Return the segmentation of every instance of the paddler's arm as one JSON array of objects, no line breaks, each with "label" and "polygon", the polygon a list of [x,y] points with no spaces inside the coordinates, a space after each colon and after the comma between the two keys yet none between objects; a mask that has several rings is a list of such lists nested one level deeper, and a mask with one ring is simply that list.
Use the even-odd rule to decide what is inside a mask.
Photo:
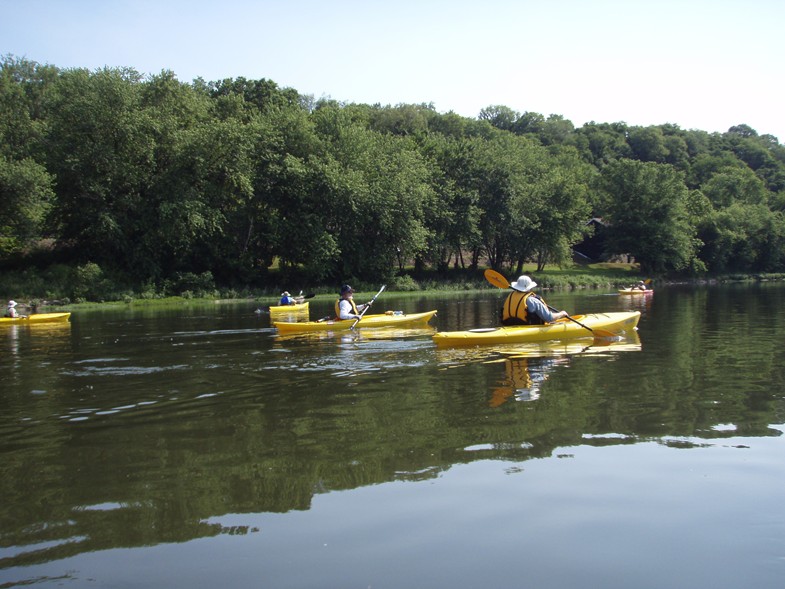
[{"label": "paddler's arm", "polygon": [[528,298],[526,302],[528,311],[537,315],[544,321],[547,323],[551,323],[559,319],[568,317],[570,314],[563,310],[559,311],[551,310],[542,299],[535,295]]}]

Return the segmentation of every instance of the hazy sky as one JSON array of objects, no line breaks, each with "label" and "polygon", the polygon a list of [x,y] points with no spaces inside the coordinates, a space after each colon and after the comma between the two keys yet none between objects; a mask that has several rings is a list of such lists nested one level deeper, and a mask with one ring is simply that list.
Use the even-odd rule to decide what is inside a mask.
[{"label": "hazy sky", "polygon": [[129,66],[146,75],[170,69],[185,83],[201,76],[207,81],[238,77],[266,79],[315,97],[367,104],[432,103],[437,111],[475,117],[487,105],[505,105],[517,111],[561,115],[575,123],[623,121],[630,125],[675,124],[682,128],[724,132],[742,122],[785,143],[785,1],[781,0],[297,0],[0,0],[0,55],[12,55],[63,68]]}]

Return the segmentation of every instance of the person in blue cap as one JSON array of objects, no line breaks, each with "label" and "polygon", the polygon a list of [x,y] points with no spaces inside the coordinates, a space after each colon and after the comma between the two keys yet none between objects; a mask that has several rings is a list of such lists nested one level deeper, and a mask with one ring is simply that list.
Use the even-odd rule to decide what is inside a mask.
[{"label": "person in blue cap", "polygon": [[370,302],[357,306],[353,299],[354,290],[349,284],[344,284],[340,290],[340,296],[335,305],[335,313],[337,318],[341,320],[359,319],[361,313],[371,306]]}]

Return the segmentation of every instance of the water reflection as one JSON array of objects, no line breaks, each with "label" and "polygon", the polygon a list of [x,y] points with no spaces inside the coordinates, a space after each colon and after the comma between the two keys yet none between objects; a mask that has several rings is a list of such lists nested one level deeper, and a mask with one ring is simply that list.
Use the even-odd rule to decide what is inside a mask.
[{"label": "water reflection", "polygon": [[[718,292],[658,292],[636,332],[617,340],[592,339],[481,348],[435,349],[432,329],[280,336],[251,310],[208,307],[169,313],[97,313],[64,332],[41,337],[33,329],[6,335],[8,353],[1,355],[0,476],[0,584],[33,584],[47,577],[108,587],[110,574],[131,579],[128,557],[148,565],[152,553],[161,565],[145,566],[147,586],[195,586],[200,583],[171,582],[170,570],[183,570],[190,582],[203,570],[201,556],[207,552],[237,559],[209,561],[211,570],[244,586],[277,568],[280,576],[268,586],[344,586],[332,565],[361,560],[374,573],[351,586],[418,584],[398,571],[386,570],[392,554],[417,578],[436,577],[469,558],[476,545],[508,546],[504,562],[518,562],[517,547],[526,542],[540,580],[563,566],[564,537],[578,537],[572,553],[615,571],[613,537],[637,547],[668,512],[670,529],[652,544],[689,539],[678,547],[688,553],[712,537],[702,527],[718,520],[713,514],[684,526],[683,518],[709,504],[743,524],[765,521],[778,503],[748,502],[743,513],[736,495],[715,503],[704,498],[720,489],[741,489],[734,481],[745,480],[743,492],[778,491],[771,481],[781,479],[781,430],[785,357],[780,341],[785,325],[785,289],[737,296],[729,289]],[[458,300],[403,301],[401,307],[439,307],[439,329],[493,324],[497,303],[494,292],[485,298],[472,294]],[[558,307],[618,311],[622,297],[593,293],[576,302],[553,296]],[[495,564],[482,570],[489,585],[514,584],[519,568]],[[659,551],[637,550],[629,562],[658,571]],[[294,568],[325,576],[309,584],[293,581]],[[411,542],[423,533],[430,533],[441,554]],[[772,531],[746,524],[747,534],[767,543]],[[321,517],[331,541],[311,543]],[[674,475],[683,477],[677,508],[671,504]],[[324,513],[330,502],[346,504],[342,510]],[[618,534],[607,534],[608,525],[627,526]],[[717,478],[717,464],[734,464]],[[706,480],[706,491],[695,492],[695,483]],[[451,587],[475,586],[458,578]],[[633,574],[623,581],[647,584]],[[579,552],[596,544],[597,555]],[[655,586],[671,586],[658,576]]]},{"label": "water reflection", "polygon": [[624,352],[641,351],[641,341],[637,331],[632,331],[615,338],[588,338],[549,342],[537,342],[499,346],[479,346],[472,348],[437,349],[436,356],[442,369],[452,369],[475,362],[501,365],[504,369],[503,377],[491,387],[489,407],[498,407],[511,399],[530,402],[539,399],[541,387],[554,369],[568,367],[572,355],[612,355]]},{"label": "water reflection", "polygon": [[15,324],[3,328],[4,336],[5,334],[6,348],[7,352],[13,357],[19,356],[19,326]]},{"label": "water reflection", "polygon": [[396,327],[384,327],[367,329],[304,332],[281,334],[276,334],[275,341],[279,343],[294,341],[312,342],[339,341],[345,343],[355,343],[364,341],[418,339],[429,338],[438,331],[435,326],[428,325],[421,327],[404,328]]},{"label": "water reflection", "polygon": [[642,314],[651,309],[654,297],[654,292],[651,291],[644,294],[624,295],[618,295],[619,306],[620,310],[629,311],[641,311]]},{"label": "water reflection", "polygon": [[554,358],[517,358],[513,359],[507,358],[502,360],[505,370],[505,377],[498,386],[493,389],[489,405],[493,407],[498,407],[511,399],[528,402],[535,401],[539,398],[540,385],[548,378],[549,372],[559,365],[569,362],[568,357],[558,357]]}]

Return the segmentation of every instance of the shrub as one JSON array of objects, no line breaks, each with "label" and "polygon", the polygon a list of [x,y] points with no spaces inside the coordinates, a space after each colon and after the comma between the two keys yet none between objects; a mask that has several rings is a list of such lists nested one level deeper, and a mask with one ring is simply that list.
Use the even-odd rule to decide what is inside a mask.
[{"label": "shrub", "polygon": [[401,276],[395,277],[389,287],[393,290],[407,292],[417,291],[420,290],[420,286],[414,278],[409,275],[405,275]]}]

